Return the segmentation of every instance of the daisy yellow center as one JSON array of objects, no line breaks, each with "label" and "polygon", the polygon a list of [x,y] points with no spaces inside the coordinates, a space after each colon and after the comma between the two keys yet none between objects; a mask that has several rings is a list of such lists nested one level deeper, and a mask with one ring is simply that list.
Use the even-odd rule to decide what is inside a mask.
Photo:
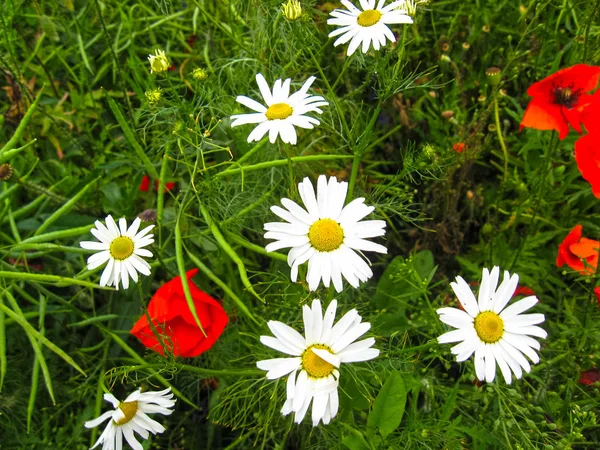
[{"label": "daisy yellow center", "polygon": [[134,248],[134,244],[131,238],[124,236],[120,236],[113,240],[110,245],[109,250],[112,257],[117,260],[124,260],[128,258],[133,254]]},{"label": "daisy yellow center", "polygon": [[119,404],[119,408],[125,416],[114,423],[120,426],[130,422],[136,414],[138,409],[138,403],[136,400],[131,402],[122,402]]},{"label": "daisy yellow center", "polygon": [[331,349],[325,345],[321,344],[314,344],[305,350],[302,355],[302,365],[308,374],[310,376],[314,378],[321,378],[329,376],[334,371],[335,367],[331,364],[320,357],[312,351],[313,348],[326,350],[331,352]]},{"label": "daisy yellow center", "polygon": [[474,326],[478,336],[484,343],[494,343],[500,340],[504,332],[504,323],[501,317],[497,314],[491,311],[485,311],[477,315],[474,322]]},{"label": "daisy yellow center", "polygon": [[292,107],[286,103],[275,103],[270,106],[267,110],[265,114],[268,120],[285,119],[292,115],[293,111]]},{"label": "daisy yellow center", "polygon": [[339,248],[343,242],[344,238],[344,233],[342,227],[335,221],[331,219],[321,219],[312,224],[309,230],[308,236],[311,244],[316,250],[323,252],[330,252]]},{"label": "daisy yellow center", "polygon": [[366,10],[361,13],[357,18],[357,22],[359,26],[365,27],[369,27],[374,25],[378,23],[382,17],[382,13],[377,10],[372,9],[370,10]]}]

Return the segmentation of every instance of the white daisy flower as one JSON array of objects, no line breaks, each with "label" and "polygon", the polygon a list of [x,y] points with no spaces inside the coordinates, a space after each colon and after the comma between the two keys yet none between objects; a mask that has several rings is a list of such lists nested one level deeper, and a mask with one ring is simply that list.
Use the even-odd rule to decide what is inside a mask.
[{"label": "white daisy flower", "polygon": [[237,96],[236,101],[257,112],[256,113],[233,115],[231,127],[247,124],[258,124],[247,138],[247,142],[260,141],[268,131],[270,142],[274,144],[279,134],[283,142],[294,145],[298,142],[295,127],[311,129],[320,124],[320,120],[304,115],[310,112],[316,112],[320,114],[324,112],[318,107],[328,105],[328,102],[321,96],[312,96],[306,93],[316,78],[311,76],[303,85],[300,90],[289,96],[291,79],[282,80],[276,79],[272,93],[263,75],[259,73],[255,77],[266,106],[246,96]]},{"label": "white daisy flower", "polygon": [[139,389],[130,394],[123,403],[110,394],[104,394],[104,399],[112,404],[115,410],[106,412],[94,420],[85,422],[84,427],[93,428],[110,419],[108,424],[103,432],[92,448],[92,449],[103,443],[102,450],[121,450],[123,446],[123,436],[133,450],[143,450],[142,444],[135,439],[134,432],[148,440],[149,432],[155,435],[165,432],[165,428],[147,415],[157,413],[169,416],[173,411],[169,408],[174,407],[175,402],[169,388],[162,391],[151,391],[143,392]]},{"label": "white daisy flower", "polygon": [[256,362],[259,369],[268,371],[266,377],[271,380],[288,375],[287,384],[287,398],[281,411],[284,416],[294,411],[294,421],[299,424],[304,419],[312,400],[312,418],[313,426],[317,426],[321,420],[326,425],[337,414],[339,403],[338,391],[339,369],[341,363],[357,362],[370,360],[379,356],[379,350],[371,348],[375,342],[374,337],[354,342],[372,327],[368,322],[361,323],[361,317],[355,309],[350,310],[334,325],[337,303],[336,299],[332,301],[323,315],[320,300],[313,300],[312,308],[307,305],[303,305],[303,316],[305,337],[284,323],[277,321],[269,321],[268,325],[275,337],[261,335],[260,340],[266,346],[292,356],[287,358],[270,359]]},{"label": "white daisy flower", "polygon": [[531,367],[524,354],[536,365],[539,361],[539,357],[535,350],[540,350],[540,343],[531,337],[547,338],[546,331],[535,325],[544,322],[545,318],[544,314],[521,314],[539,302],[535,296],[529,296],[506,307],[517,288],[519,278],[517,274],[510,275],[508,271],[504,271],[504,279],[498,288],[500,268],[495,266],[490,273],[487,269],[483,269],[483,276],[477,301],[468,284],[459,275],[451,286],[464,310],[447,307],[436,310],[441,321],[457,329],[441,335],[438,339],[439,343],[461,342],[450,349],[458,362],[466,361],[474,352],[474,361],[477,378],[481,381],[492,382],[495,378],[497,362],[506,382],[510,384],[512,380],[511,370],[519,380],[524,370],[529,374]]},{"label": "white daisy flower", "polygon": [[342,275],[353,287],[358,288],[360,282],[366,282],[373,274],[369,264],[354,251],[372,251],[380,253],[387,253],[387,249],[382,245],[371,242],[366,239],[384,235],[386,223],[382,220],[361,220],[373,211],[375,207],[364,205],[364,198],[357,198],[344,207],[348,184],[344,182],[338,182],[334,176],[330,177],[328,183],[325,174],[318,177],[316,198],[311,181],[306,177],[298,186],[299,194],[307,210],[285,197],[280,201],[286,209],[276,206],[271,206],[271,211],[288,223],[274,222],[264,224],[265,238],[277,240],[265,246],[267,252],[290,247],[288,262],[291,268],[291,280],[297,282],[298,266],[308,261],[307,280],[311,291],[317,290],[321,279],[326,288],[332,282],[337,292],[341,292],[343,288]]},{"label": "white daisy flower", "polygon": [[118,227],[110,214],[106,218],[106,226],[99,221],[95,222],[96,228],[91,228],[91,233],[101,242],[87,241],[79,243],[82,248],[99,251],[87,259],[88,270],[92,270],[108,262],[102,274],[100,281],[100,286],[115,286],[118,291],[120,281],[126,290],[129,286],[129,276],[136,284],[139,272],[146,276],[150,275],[150,265],[141,257],[153,257],[149,250],[142,248],[154,243],[153,234],[149,233],[155,226],[151,225],[138,232],[141,222],[139,218],[135,219],[128,229],[125,217],[120,219]]},{"label": "white daisy flower", "polygon": [[386,40],[395,42],[395,36],[387,25],[392,24],[412,24],[413,20],[402,8],[405,3],[404,1],[395,1],[384,7],[386,0],[360,0],[361,10],[348,0],[340,0],[347,10],[337,9],[330,13],[332,17],[326,22],[330,25],[337,25],[341,27],[329,33],[329,37],[341,36],[334,42],[334,46],[342,45],[350,41],[347,52],[347,56],[351,56],[362,43],[362,52],[367,53],[372,43],[374,49],[378,50],[386,44]]}]

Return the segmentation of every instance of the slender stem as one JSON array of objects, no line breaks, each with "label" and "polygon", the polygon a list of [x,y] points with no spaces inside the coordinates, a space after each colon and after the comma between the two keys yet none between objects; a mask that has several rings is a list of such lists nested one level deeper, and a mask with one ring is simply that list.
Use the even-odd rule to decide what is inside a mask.
[{"label": "slender stem", "polygon": [[503,152],[504,158],[504,171],[503,184],[506,182],[508,174],[508,151],[506,146],[504,140],[501,127],[499,115],[499,108],[498,95],[497,90],[494,94],[494,113],[496,128],[497,135]]},{"label": "slender stem", "polygon": [[[215,174],[215,177],[220,177],[257,170],[287,165],[288,163],[288,159],[282,159],[278,160],[270,161],[255,164],[253,165],[232,169]],[[305,156],[298,156],[290,158],[293,163],[304,162],[322,161],[342,159],[349,159],[353,157],[349,155],[309,155]]]}]

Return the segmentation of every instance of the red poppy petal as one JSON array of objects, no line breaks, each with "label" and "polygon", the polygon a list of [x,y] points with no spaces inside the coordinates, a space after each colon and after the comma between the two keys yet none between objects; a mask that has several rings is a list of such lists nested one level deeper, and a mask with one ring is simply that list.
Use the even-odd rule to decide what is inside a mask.
[{"label": "red poppy petal", "polygon": [[590,132],[596,131],[596,132],[600,133],[600,89],[593,95],[589,104],[585,105],[582,109],[581,119],[587,131]]},{"label": "red poppy petal", "polygon": [[148,176],[144,175],[142,178],[139,188],[139,190],[143,192],[147,192],[149,189],[150,181]]},{"label": "red poppy petal", "polygon": [[579,270],[583,269],[583,265],[577,256],[573,255],[569,248],[573,244],[577,243],[581,239],[582,231],[582,225],[578,224],[572,229],[559,246],[558,250],[558,254],[556,262],[557,267],[561,267],[566,264],[575,270]]},{"label": "red poppy petal", "polygon": [[581,372],[578,382],[585,385],[591,385],[596,382],[600,382],[600,369],[594,368]]},{"label": "red poppy petal", "polygon": [[582,238],[578,243],[572,244],[569,247],[572,253],[581,259],[586,259],[592,257],[597,256],[600,249],[600,242],[586,238]]},{"label": "red poppy petal", "polygon": [[546,98],[551,93],[553,88],[560,87],[568,87],[574,90],[580,90],[583,92],[588,92],[592,90],[597,86],[600,75],[600,67],[596,66],[591,66],[583,64],[578,64],[571,67],[562,69],[547,77],[531,85],[527,92],[527,94],[533,97],[538,96]]},{"label": "red poppy petal", "polygon": [[560,106],[545,102],[542,102],[534,98],[529,104],[523,116],[520,127],[521,131],[525,127],[541,130],[555,130],[559,132],[559,138],[564,139],[567,135],[569,131],[568,123],[565,117],[562,113]]},{"label": "red poppy petal", "polygon": [[585,135],[576,141],[575,146],[575,157],[579,171],[581,172],[583,178],[591,184],[593,194],[600,199],[600,131]]},{"label": "red poppy petal", "polygon": [[598,303],[599,308],[600,306],[600,287],[595,287],[594,290],[594,294],[596,295]]}]

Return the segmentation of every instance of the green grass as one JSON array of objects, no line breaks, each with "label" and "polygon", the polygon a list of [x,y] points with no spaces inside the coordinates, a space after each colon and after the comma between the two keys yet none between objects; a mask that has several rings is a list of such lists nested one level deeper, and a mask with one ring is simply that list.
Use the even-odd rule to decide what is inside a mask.
[{"label": "green grass", "polygon": [[[399,40],[381,51],[345,57],[345,46],[334,48],[326,18],[337,2],[302,0],[303,17],[291,23],[280,14],[280,0],[102,1],[8,0],[0,5],[0,66],[4,73],[0,95],[0,163],[10,162],[15,174],[0,186],[0,449],[86,449],[102,430],[86,430],[82,424],[108,409],[101,395],[108,390],[123,399],[133,388],[171,386],[178,397],[174,415],[157,419],[168,429],[144,448],[177,449],[236,448],[293,449],[600,449],[599,387],[578,384],[580,371],[600,366],[600,309],[593,291],[599,276],[585,277],[555,265],[558,243],[579,222],[588,238],[600,237],[598,200],[578,171],[572,154],[576,133],[559,142],[555,133],[519,129],[529,86],[557,70],[578,63],[597,64],[600,60],[600,2],[577,0],[516,1],[440,0],[419,8],[414,25],[392,27]],[[296,183],[325,173],[350,182],[349,198],[362,197],[377,208],[371,217],[387,220],[386,255],[369,254],[375,276],[357,290],[346,284],[341,295],[323,287],[311,294],[305,282],[291,283],[285,255],[264,252],[263,223],[278,220],[269,208],[284,197],[300,201]],[[340,313],[357,307],[382,353],[376,360],[342,367],[339,415],[327,426],[297,425],[279,413],[285,397],[285,380],[268,381],[256,366],[258,360],[277,357],[257,339],[268,332],[266,320],[280,320],[301,330],[301,306],[315,298],[338,299]],[[495,265],[515,273],[538,295],[548,334],[532,372],[507,387],[499,374],[496,383],[477,385],[472,361],[457,364],[447,345],[438,345],[434,339],[446,330],[434,310],[456,302],[448,283],[460,274],[468,281],[480,281],[482,267]],[[231,320],[213,349],[194,359],[167,358],[145,350],[129,332],[158,286],[196,266],[201,270],[194,282],[213,297],[222,300]],[[271,85],[276,78],[292,78],[294,90],[310,75],[318,77],[310,91],[329,101],[315,130],[299,130],[298,145],[245,142],[252,125],[231,128],[230,115],[249,112],[234,100],[238,94],[260,99],[254,76],[260,71]],[[85,262],[90,253],[78,246],[95,223],[110,214],[131,220],[148,208],[157,212],[151,276],[126,290],[100,289],[101,268],[88,272]],[[147,56],[157,48],[165,50],[175,70],[151,75]],[[144,174],[160,182],[159,190],[139,192]],[[489,67],[501,68],[501,84],[496,88],[484,74]],[[150,103],[144,93],[161,87],[161,100]],[[206,69],[207,80],[192,78],[194,68]],[[459,141],[469,148],[460,154],[452,149]],[[166,182],[176,182],[176,189],[162,193]],[[390,392],[398,406],[383,402]]]}]

